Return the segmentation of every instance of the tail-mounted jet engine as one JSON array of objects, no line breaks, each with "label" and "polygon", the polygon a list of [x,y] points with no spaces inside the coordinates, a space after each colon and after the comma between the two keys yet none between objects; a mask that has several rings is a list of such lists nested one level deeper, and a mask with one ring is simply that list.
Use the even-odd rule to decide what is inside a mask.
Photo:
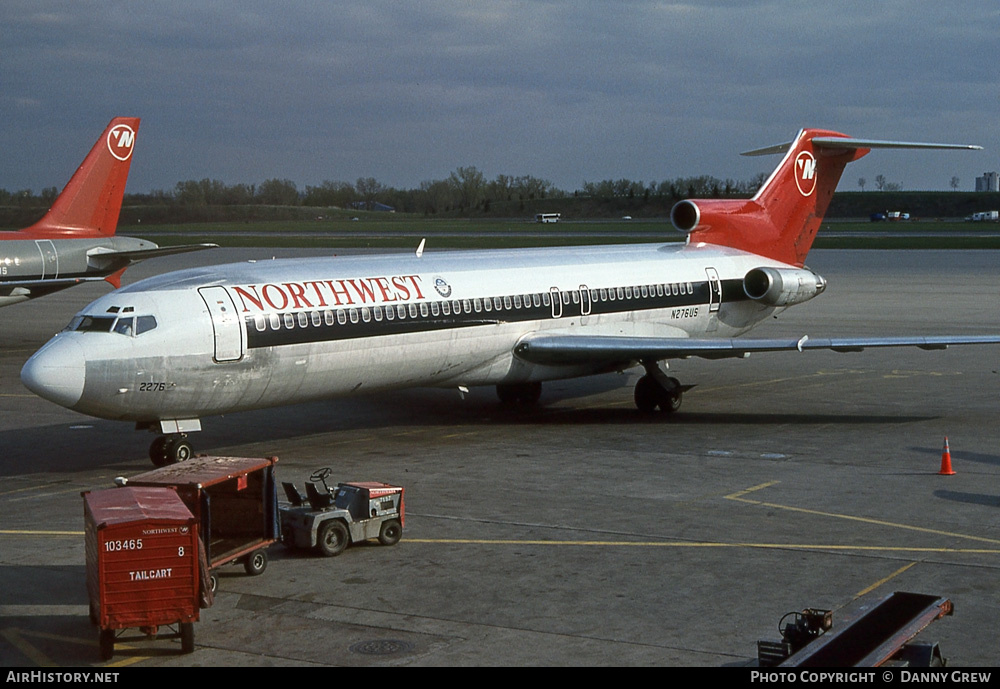
[{"label": "tail-mounted jet engine", "polygon": [[747,296],[756,301],[771,306],[788,306],[805,302],[823,292],[827,282],[820,276],[807,269],[785,269],[769,267],[754,268],[746,274],[743,283],[744,290]]}]

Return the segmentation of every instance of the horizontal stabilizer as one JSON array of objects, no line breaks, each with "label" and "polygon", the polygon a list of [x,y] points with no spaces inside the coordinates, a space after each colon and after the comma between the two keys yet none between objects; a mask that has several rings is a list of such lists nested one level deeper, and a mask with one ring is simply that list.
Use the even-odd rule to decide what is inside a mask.
[{"label": "horizontal stabilizer", "polygon": [[519,358],[532,363],[548,365],[612,364],[643,360],[659,360],[698,357],[709,359],[742,358],[754,352],[822,350],[841,352],[856,352],[868,348],[912,346],[927,350],[942,349],[954,345],[1000,344],[1000,335],[959,336],[869,337],[812,339],[804,337],[798,339],[782,338],[743,338],[713,339],[606,336],[528,335],[515,346],[514,352]]},{"label": "horizontal stabilizer", "polygon": [[[883,148],[884,149],[934,149],[957,150],[983,150],[982,146],[975,145],[894,141],[840,137],[815,137],[811,139],[813,147],[851,150]],[[742,153],[743,156],[759,156],[786,153],[796,142],[785,143],[753,150]]]}]

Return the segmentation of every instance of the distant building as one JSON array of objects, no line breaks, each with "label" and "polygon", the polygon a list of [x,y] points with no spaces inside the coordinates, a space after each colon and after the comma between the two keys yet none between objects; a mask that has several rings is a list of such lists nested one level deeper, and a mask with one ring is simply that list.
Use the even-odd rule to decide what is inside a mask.
[{"label": "distant building", "polygon": [[995,192],[1000,191],[1000,175],[996,172],[986,172],[983,176],[976,179],[976,192]]}]

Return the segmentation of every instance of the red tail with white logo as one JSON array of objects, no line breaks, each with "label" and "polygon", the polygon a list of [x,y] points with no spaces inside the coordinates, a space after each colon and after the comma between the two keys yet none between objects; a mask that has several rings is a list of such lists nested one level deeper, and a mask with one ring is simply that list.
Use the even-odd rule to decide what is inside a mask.
[{"label": "red tail with white logo", "polygon": [[[689,200],[678,203],[671,212],[671,220],[677,228],[690,234],[689,244],[705,243],[732,247],[798,266],[802,266],[826,212],[845,166],[867,154],[870,148],[860,147],[860,141],[850,147],[844,144],[857,141],[835,132],[807,129],[802,131],[788,147],[785,157],[756,195],[751,200]],[[779,146],[750,153],[757,154],[780,152]]]},{"label": "red tail with white logo", "polygon": [[92,237],[111,236],[115,234],[140,118],[115,118],[110,123],[45,216],[23,232],[33,238]]}]

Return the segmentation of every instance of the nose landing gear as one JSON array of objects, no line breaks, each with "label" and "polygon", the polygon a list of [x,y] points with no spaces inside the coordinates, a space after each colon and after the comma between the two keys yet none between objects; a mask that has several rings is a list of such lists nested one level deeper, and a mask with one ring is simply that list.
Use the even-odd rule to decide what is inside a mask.
[{"label": "nose landing gear", "polygon": [[193,456],[193,448],[186,434],[176,434],[172,435],[159,436],[152,442],[149,452],[150,458],[155,466],[160,467],[171,464],[185,461]]}]

